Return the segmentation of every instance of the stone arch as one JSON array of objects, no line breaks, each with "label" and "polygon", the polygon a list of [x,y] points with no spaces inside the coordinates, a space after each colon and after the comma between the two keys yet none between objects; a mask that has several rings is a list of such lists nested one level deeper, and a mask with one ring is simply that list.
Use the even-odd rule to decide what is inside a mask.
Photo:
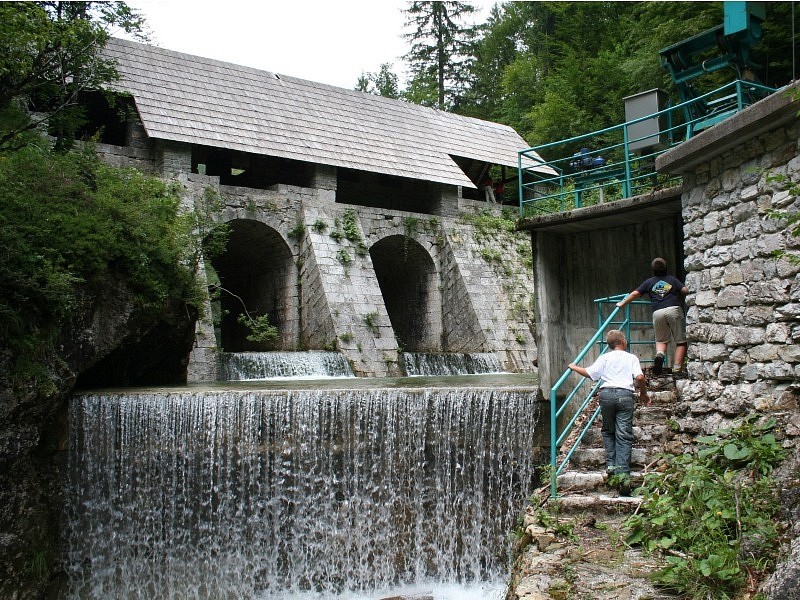
[{"label": "stone arch", "polygon": [[402,235],[393,235],[376,242],[370,249],[370,255],[381,292],[398,343],[407,352],[433,352],[441,350],[442,325],[441,293],[439,287],[439,277],[433,260],[428,252],[417,241]]},{"label": "stone arch", "polygon": [[[225,254],[210,261],[224,291],[219,295],[220,323],[217,335],[218,342],[225,352],[235,352],[295,349],[297,344],[298,324],[297,273],[291,250],[278,231],[259,221],[244,219],[229,220],[230,234]],[[253,316],[268,315],[270,323],[278,328],[279,338],[276,342],[267,344],[247,340],[248,330],[238,322],[238,316],[243,313],[244,307]]]}]

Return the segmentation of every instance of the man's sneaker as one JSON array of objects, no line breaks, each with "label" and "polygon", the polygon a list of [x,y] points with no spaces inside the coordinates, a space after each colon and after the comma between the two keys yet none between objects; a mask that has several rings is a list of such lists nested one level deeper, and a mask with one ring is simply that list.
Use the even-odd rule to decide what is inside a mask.
[{"label": "man's sneaker", "polygon": [[654,360],[653,369],[653,373],[655,376],[659,376],[662,374],[664,361],[664,354],[658,353]]},{"label": "man's sneaker", "polygon": [[688,375],[685,368],[684,368],[677,370],[673,371],[673,379],[676,380],[687,379]]}]

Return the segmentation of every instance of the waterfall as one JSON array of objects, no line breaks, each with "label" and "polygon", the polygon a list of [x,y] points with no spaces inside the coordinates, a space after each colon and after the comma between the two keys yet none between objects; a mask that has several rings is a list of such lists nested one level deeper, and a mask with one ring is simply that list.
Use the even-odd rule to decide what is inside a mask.
[{"label": "waterfall", "polygon": [[531,490],[534,465],[532,446],[537,413],[534,390],[516,388],[416,389],[150,391],[77,395],[71,399],[68,508],[69,597],[291,599],[303,597],[334,598],[431,582],[479,582],[506,579],[508,538]]},{"label": "waterfall", "polygon": [[259,352],[225,353],[221,354],[222,380],[235,381],[286,378],[354,377],[352,371],[345,357],[337,352],[308,351],[304,352]]},{"label": "waterfall", "polygon": [[404,353],[403,357],[406,376],[439,376],[500,373],[502,371],[499,361],[494,353]]}]

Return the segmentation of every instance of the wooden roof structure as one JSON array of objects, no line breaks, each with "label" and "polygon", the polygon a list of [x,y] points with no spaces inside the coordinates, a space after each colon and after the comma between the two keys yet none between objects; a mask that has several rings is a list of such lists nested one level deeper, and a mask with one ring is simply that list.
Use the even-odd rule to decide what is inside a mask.
[{"label": "wooden roof structure", "polygon": [[143,125],[149,138],[202,145],[466,187],[476,187],[454,158],[464,165],[498,165],[517,168],[517,152],[529,146],[511,127],[365,93],[173,51],[113,37],[106,46],[106,55],[116,60],[121,79],[113,88],[131,93]]}]

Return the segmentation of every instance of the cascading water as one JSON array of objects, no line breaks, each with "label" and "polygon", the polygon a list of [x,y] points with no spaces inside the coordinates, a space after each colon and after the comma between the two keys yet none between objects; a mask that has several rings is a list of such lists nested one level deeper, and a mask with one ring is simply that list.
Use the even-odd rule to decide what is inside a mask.
[{"label": "cascading water", "polygon": [[284,378],[354,377],[353,373],[345,357],[338,352],[309,351],[305,352],[261,352],[221,353],[222,380],[237,381]]},{"label": "cascading water", "polygon": [[495,353],[403,353],[403,359],[406,376],[440,376],[500,373],[502,369]]},{"label": "cascading water", "polygon": [[384,597],[403,586],[504,581],[507,573],[507,538],[531,488],[534,468],[533,439],[537,410],[533,389],[509,388],[370,389],[153,391],[77,395],[70,403],[69,598],[237,598],[270,599]]}]

